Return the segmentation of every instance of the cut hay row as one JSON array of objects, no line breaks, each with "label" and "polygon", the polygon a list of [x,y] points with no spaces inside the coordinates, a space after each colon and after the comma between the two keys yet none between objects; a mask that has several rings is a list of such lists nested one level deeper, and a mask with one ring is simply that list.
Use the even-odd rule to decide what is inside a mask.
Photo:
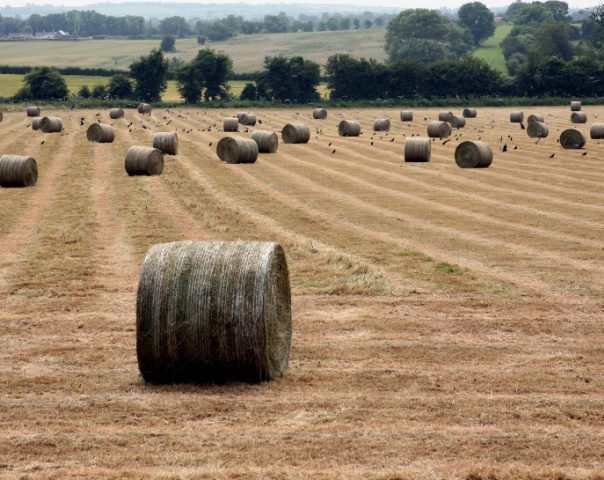
[{"label": "cut hay row", "polygon": [[279,144],[278,136],[275,132],[262,130],[257,130],[252,133],[251,137],[257,144],[259,153],[275,153],[278,148],[278,142]]},{"label": "cut hay row", "polygon": [[127,152],[125,159],[125,169],[128,175],[132,176],[137,175],[159,175],[162,173],[164,165],[163,155],[160,150],[153,148],[141,146],[131,146]]},{"label": "cut hay row", "polygon": [[247,164],[256,162],[259,152],[257,143],[252,139],[248,139],[236,136],[231,137],[225,137],[220,140],[217,145],[217,156],[223,161],[230,164]]},{"label": "cut hay row", "polygon": [[362,130],[361,124],[357,121],[349,120],[342,120],[338,126],[338,132],[339,136],[348,137],[355,137],[360,135]]},{"label": "cut hay row", "polygon": [[283,127],[282,132],[282,139],[284,143],[293,144],[307,143],[310,138],[310,131],[307,125],[303,124],[295,123],[297,124],[287,124]]},{"label": "cut hay row", "polygon": [[115,133],[113,128],[111,125],[98,123],[92,123],[87,130],[87,140],[90,141],[100,143],[112,143],[115,138]]},{"label": "cut hay row", "polygon": [[0,156],[0,187],[6,188],[9,187],[23,187],[34,186],[37,182],[38,174],[37,163],[35,159],[31,157],[18,155],[7,154]]},{"label": "cut hay row", "polygon": [[405,162],[429,162],[431,155],[431,138],[417,137],[406,138],[404,150],[404,158]]},{"label": "cut hay row", "polygon": [[160,150],[163,154],[172,155],[178,155],[178,136],[176,132],[157,132],[153,134],[152,144],[153,148]]}]

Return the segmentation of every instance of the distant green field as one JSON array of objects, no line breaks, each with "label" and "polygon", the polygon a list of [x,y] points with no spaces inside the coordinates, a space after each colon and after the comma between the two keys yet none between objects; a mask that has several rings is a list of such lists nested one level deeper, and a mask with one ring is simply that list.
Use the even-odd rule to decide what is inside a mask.
[{"label": "distant green field", "polygon": [[500,45],[504,38],[509,34],[513,27],[512,25],[505,24],[497,26],[495,33],[492,37],[485,41],[482,47],[476,50],[473,54],[476,57],[484,60],[487,64],[503,73],[503,74],[508,75],[508,71],[506,66],[504,57]]}]

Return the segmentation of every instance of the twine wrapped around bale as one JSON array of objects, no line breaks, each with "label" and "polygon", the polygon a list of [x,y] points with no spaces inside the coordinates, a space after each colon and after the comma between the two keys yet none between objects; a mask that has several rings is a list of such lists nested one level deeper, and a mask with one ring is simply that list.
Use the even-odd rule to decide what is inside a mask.
[{"label": "twine wrapped around bale", "polygon": [[457,165],[462,168],[486,168],[491,165],[493,158],[493,153],[488,143],[480,141],[464,141],[457,146],[455,152],[455,160]]},{"label": "twine wrapped around bale", "polygon": [[452,128],[461,128],[465,127],[466,123],[466,118],[464,117],[453,116],[450,120],[449,122]]},{"label": "twine wrapped around bale", "polygon": [[510,122],[515,123],[520,123],[523,121],[524,117],[524,116],[523,112],[516,111],[510,113]]},{"label": "twine wrapped around bale", "polygon": [[560,145],[565,149],[582,149],[586,142],[586,138],[584,134],[580,131],[576,129],[567,129],[562,132],[560,136]]},{"label": "twine wrapped around bale", "polygon": [[239,119],[239,123],[246,126],[253,126],[256,124],[257,120],[256,115],[249,113],[247,113],[242,115]]},{"label": "twine wrapped around bale", "polygon": [[223,120],[223,131],[226,132],[236,132],[238,131],[239,119],[236,117],[225,117]]},{"label": "twine wrapped around bale", "polygon": [[532,114],[528,117],[527,121],[530,125],[530,123],[538,122],[542,123],[544,122],[544,118],[543,115],[539,114]]},{"label": "twine wrapped around bale", "polygon": [[582,111],[581,110],[581,101],[571,101],[570,106],[570,110],[574,112]]},{"label": "twine wrapped around bale", "polygon": [[362,127],[360,123],[356,121],[348,120],[342,120],[338,126],[338,130],[339,136],[348,137],[355,137],[360,135]]},{"label": "twine wrapped around bale", "polygon": [[41,122],[43,117],[34,117],[31,122],[32,129],[35,130],[39,130],[41,127]]},{"label": "twine wrapped around bale", "polygon": [[454,117],[454,115],[452,112],[448,111],[440,111],[438,115],[438,119],[439,121],[450,122],[450,119]]},{"label": "twine wrapped around bale", "polygon": [[114,129],[111,125],[98,123],[93,123],[87,130],[87,140],[90,141],[100,143],[111,143],[114,141],[115,137]]},{"label": "twine wrapped around bale", "polygon": [[40,107],[36,106],[31,106],[27,107],[26,113],[28,117],[36,117],[40,116]]},{"label": "twine wrapped around bale", "polygon": [[278,243],[260,242],[183,241],[152,245],[143,263],[137,293],[136,320],[137,358],[140,372],[148,383],[221,383],[236,381],[254,383],[281,378],[287,369],[292,333],[291,310],[291,294],[287,261],[282,247]]},{"label": "twine wrapped around bale", "polygon": [[411,111],[401,111],[400,113],[400,117],[401,121],[413,121],[413,112]]},{"label": "twine wrapped around bale", "polygon": [[159,175],[163,172],[164,162],[162,152],[158,149],[142,146],[132,146],[128,151],[125,158],[125,169],[129,176],[138,175]]},{"label": "twine wrapped around bale", "polygon": [[532,138],[544,138],[548,136],[549,132],[549,128],[547,124],[541,122],[535,121],[537,122],[530,122],[526,129],[528,136]]},{"label": "twine wrapped around bale", "polygon": [[389,131],[390,129],[390,120],[386,118],[382,118],[380,119],[375,119],[373,123],[373,127],[374,131]]},{"label": "twine wrapped around bale", "polygon": [[286,124],[282,130],[282,139],[284,143],[292,144],[303,143],[307,143],[310,138],[310,131],[307,125],[303,124]]},{"label": "twine wrapped around bale", "polygon": [[63,128],[62,120],[58,117],[43,117],[40,122],[40,129],[45,133],[54,133],[61,132]]},{"label": "twine wrapped around bale", "polygon": [[33,186],[37,183],[38,172],[36,160],[32,157],[7,154],[0,156],[0,187],[6,188],[11,187],[24,187]]},{"label": "twine wrapped around bale", "polygon": [[251,163],[255,163],[258,156],[258,144],[252,139],[248,139],[235,136],[233,137],[225,137],[220,140],[217,145],[217,154],[220,159],[230,164]]},{"label": "twine wrapped around bale", "polygon": [[119,108],[112,108],[109,113],[111,119],[117,119],[122,118],[124,117],[124,113],[123,109]]},{"label": "twine wrapped around bale", "polygon": [[430,138],[420,137],[409,137],[405,140],[404,157],[405,162],[429,162],[431,155],[431,142]]},{"label": "twine wrapped around bale", "polygon": [[251,138],[257,143],[258,147],[258,151],[261,153],[275,153],[278,148],[278,136],[275,132],[262,130],[257,130],[252,133]]},{"label": "twine wrapped around bale", "polygon": [[150,104],[144,103],[140,103],[142,104],[139,104],[137,111],[142,114],[151,115],[152,110],[152,106]]},{"label": "twine wrapped around bale", "polygon": [[586,113],[582,112],[573,112],[571,115],[571,122],[575,124],[583,124],[587,122],[587,117]]},{"label": "twine wrapped around bale", "polygon": [[327,109],[317,108],[313,110],[313,117],[314,119],[325,120],[327,117]]},{"label": "twine wrapped around bale", "polygon": [[603,139],[604,137],[604,123],[596,123],[591,125],[590,132],[590,137],[593,139]]},{"label": "twine wrapped around bale", "polygon": [[477,116],[477,112],[476,108],[465,108],[462,113],[463,117],[466,118],[476,118]]},{"label": "twine wrapped around bale", "polygon": [[428,123],[427,127],[427,131],[428,137],[435,138],[445,138],[450,136],[452,132],[451,126],[448,122],[442,121],[433,121]]},{"label": "twine wrapped around bale", "polygon": [[157,132],[153,134],[152,144],[153,148],[159,149],[163,154],[174,155],[178,155],[178,137],[176,132]]}]

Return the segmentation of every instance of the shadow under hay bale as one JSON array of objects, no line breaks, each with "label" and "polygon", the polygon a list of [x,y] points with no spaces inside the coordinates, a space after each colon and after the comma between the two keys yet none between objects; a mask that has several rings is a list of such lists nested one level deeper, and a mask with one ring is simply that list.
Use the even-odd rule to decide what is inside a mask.
[{"label": "shadow under hay bale", "polygon": [[530,122],[526,128],[527,134],[530,138],[546,138],[549,134],[549,128],[547,124],[540,122],[536,121],[534,122]]},{"label": "shadow under hay bale", "polygon": [[524,116],[523,112],[516,111],[510,113],[510,122],[515,123],[520,123],[523,121],[524,117]]},{"label": "shadow under hay bale", "polygon": [[604,139],[604,123],[596,123],[591,125],[590,131],[590,135],[591,139]]},{"label": "shadow under hay bale", "polygon": [[217,156],[223,161],[230,164],[244,164],[255,163],[257,159],[259,150],[258,145],[254,140],[234,136],[236,137],[225,137],[220,140],[217,145]]},{"label": "shadow under hay bale", "polygon": [[454,117],[454,115],[452,112],[448,111],[440,111],[438,115],[438,120],[441,121],[446,122],[450,122],[450,119]]},{"label": "shadow under hay bale", "polygon": [[539,114],[532,114],[528,116],[527,123],[531,123],[538,122],[542,123],[544,122],[544,118],[543,115]]},{"label": "shadow under hay bale", "polygon": [[570,106],[570,110],[574,112],[582,111],[581,110],[581,101],[571,101]]},{"label": "shadow under hay bale", "polygon": [[93,123],[95,124],[91,124],[87,130],[87,140],[90,141],[100,143],[111,143],[114,141],[115,137],[114,129],[111,125],[98,123]]},{"label": "shadow under hay bale", "polygon": [[356,121],[346,120],[342,120],[338,126],[338,130],[339,136],[348,137],[355,137],[360,135],[362,128],[360,123]]},{"label": "shadow under hay bale", "polygon": [[223,131],[226,132],[237,132],[238,130],[239,123],[239,119],[236,117],[225,117],[223,120]]},{"label": "shadow under hay bale", "polygon": [[389,131],[390,129],[390,120],[386,118],[382,118],[380,119],[375,119],[373,123],[373,127],[374,131],[378,132],[381,131]]},{"label": "shadow under hay bale", "polygon": [[261,153],[275,153],[278,148],[278,135],[271,131],[259,130],[255,130],[252,134],[251,138],[257,143],[258,147],[258,151]]},{"label": "shadow under hay bale", "polygon": [[303,124],[286,124],[282,130],[282,139],[284,143],[291,144],[307,143],[310,138],[310,131],[307,125]]},{"label": "shadow under hay bale", "polygon": [[61,118],[57,117],[43,117],[40,122],[40,130],[45,133],[56,133],[62,131],[63,126]]},{"label": "shadow under hay bale", "polygon": [[153,148],[160,150],[163,154],[172,155],[178,155],[178,137],[176,132],[157,132],[153,134],[152,144]]},{"label": "shadow under hay bale", "polygon": [[109,115],[111,119],[115,119],[124,118],[124,113],[123,109],[119,108],[114,108],[110,110]]},{"label": "shadow under hay bale", "polygon": [[41,127],[41,122],[43,117],[34,117],[31,122],[32,131],[33,130],[39,130]]},{"label": "shadow under hay bale", "polygon": [[137,355],[139,369],[145,381],[155,383],[221,383],[236,381],[254,383],[281,378],[287,369],[292,334],[290,282],[285,253],[279,244],[267,242],[219,242],[184,241],[152,245],[144,261],[137,290],[136,323]]},{"label": "shadow under hay bale", "polygon": [[582,149],[586,142],[586,138],[584,134],[580,131],[576,129],[567,129],[562,132],[560,136],[560,145],[565,149]]},{"label": "shadow under hay bale", "polygon": [[152,111],[152,107],[150,104],[144,103],[140,103],[137,109],[138,113],[144,114],[147,115],[151,115]]},{"label": "shadow under hay bale", "polygon": [[0,156],[0,187],[6,188],[13,187],[23,187],[34,186],[37,182],[38,175],[37,162],[33,157],[8,154]]},{"label": "shadow under hay bale", "polygon": [[462,113],[463,117],[466,118],[476,118],[477,116],[477,109],[475,108],[465,108]]},{"label": "shadow under hay bale", "polygon": [[493,153],[488,143],[480,141],[464,141],[457,146],[455,152],[455,160],[457,165],[462,168],[486,168],[491,165],[493,158]]},{"label": "shadow under hay bale", "polygon": [[318,108],[313,110],[313,117],[314,119],[325,120],[327,117],[327,110],[325,109]]},{"label": "shadow under hay bale", "polygon": [[125,167],[127,174],[131,176],[136,175],[159,175],[162,173],[164,165],[163,155],[160,150],[153,148],[141,146],[132,146],[128,151],[125,158]]},{"label": "shadow under hay bale", "polygon": [[573,112],[571,115],[571,122],[575,124],[583,124],[587,122],[587,117],[586,113],[582,112]]},{"label": "shadow under hay bale", "polygon": [[405,140],[404,157],[405,162],[429,162],[431,155],[431,142],[430,138],[420,137],[410,137]]},{"label": "shadow under hay bale", "polygon": [[446,138],[450,136],[452,132],[451,126],[448,122],[442,121],[434,121],[428,123],[427,127],[427,131],[428,137],[435,138]]},{"label": "shadow under hay bale", "polygon": [[36,106],[28,106],[26,110],[26,115],[29,117],[36,117],[40,116],[40,107]]},{"label": "shadow under hay bale", "polygon": [[249,113],[247,113],[242,115],[239,119],[239,123],[240,123],[245,126],[253,126],[256,124],[257,120],[256,115]]},{"label": "shadow under hay bale", "polygon": [[401,111],[400,113],[400,117],[401,121],[413,121],[413,112],[411,111]]},{"label": "shadow under hay bale", "polygon": [[461,128],[465,127],[466,123],[466,118],[464,117],[453,116],[450,120],[450,124],[452,128]]}]

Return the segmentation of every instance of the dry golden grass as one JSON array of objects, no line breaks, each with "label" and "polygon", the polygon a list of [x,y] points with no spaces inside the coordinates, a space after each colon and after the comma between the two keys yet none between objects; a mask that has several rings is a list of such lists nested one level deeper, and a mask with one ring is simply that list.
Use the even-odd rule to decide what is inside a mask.
[{"label": "dry golden grass", "polygon": [[[602,479],[602,446],[604,442],[604,369],[602,321],[604,317],[603,142],[589,140],[584,150],[563,150],[556,141],[562,129],[571,127],[569,108],[525,109],[525,113],[543,113],[551,135],[537,143],[509,119],[509,109],[483,109],[446,143],[435,139],[429,164],[404,164],[403,141],[410,135],[426,136],[426,124],[437,117],[439,110],[414,110],[415,122],[401,123],[393,109],[330,111],[327,121],[312,120],[312,109],[254,111],[261,122],[254,128],[278,131],[287,123],[306,122],[312,129],[308,145],[280,145],[276,154],[262,154],[254,165],[229,165],[219,162],[215,150],[222,119],[235,111],[155,110],[149,118],[127,109],[125,119],[109,120],[109,111],[44,111],[63,120],[64,132],[52,134],[31,131],[25,112],[6,112],[0,127],[0,152],[32,156],[38,161],[39,183],[31,189],[0,189],[0,326],[0,479],[225,479],[229,478],[420,479]],[[289,370],[281,381],[259,385],[149,386],[138,375],[135,348],[135,295],[144,254],[153,243],[185,239],[268,240],[281,242],[288,255],[293,292],[294,335]],[[156,177],[127,177],[124,156],[130,145],[150,145],[154,131],[179,131],[179,156],[167,156],[163,175]],[[489,169],[459,169],[452,154],[460,141],[480,139],[490,143],[495,157]],[[116,128],[114,144],[87,143],[86,128],[99,118]],[[365,132],[358,138],[339,138],[336,125],[343,119],[360,120]],[[371,134],[373,118],[391,118],[391,132]],[[604,113],[604,107],[585,107],[589,120]]]}]

